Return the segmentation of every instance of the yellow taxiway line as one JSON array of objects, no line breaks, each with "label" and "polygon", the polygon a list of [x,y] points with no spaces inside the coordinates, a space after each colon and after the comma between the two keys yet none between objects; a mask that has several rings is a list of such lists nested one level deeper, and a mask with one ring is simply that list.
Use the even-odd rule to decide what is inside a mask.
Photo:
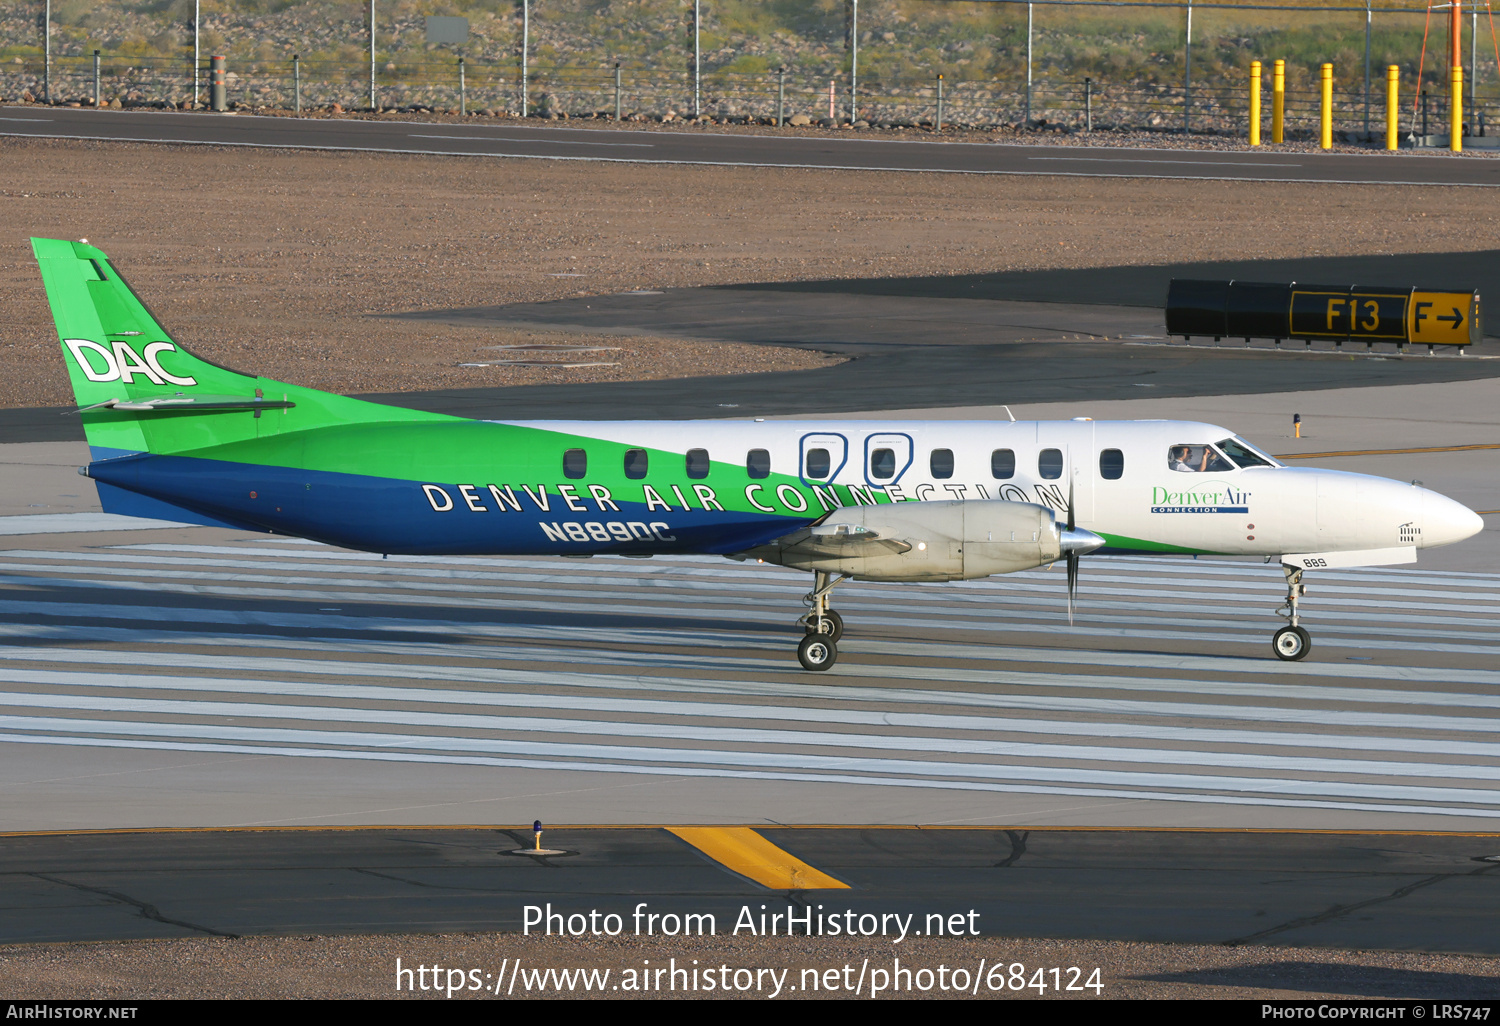
[{"label": "yellow taxiway line", "polygon": [[1344,457],[1453,452],[1500,449],[1500,443],[1479,443],[1447,446],[1338,451],[1288,454],[1278,454],[1274,457],[1279,460],[1301,460],[1319,458],[1331,458]]},{"label": "yellow taxiway line", "polygon": [[848,885],[824,873],[773,844],[749,827],[667,827],[668,831],[710,858],[736,873],[772,890],[848,889]]}]

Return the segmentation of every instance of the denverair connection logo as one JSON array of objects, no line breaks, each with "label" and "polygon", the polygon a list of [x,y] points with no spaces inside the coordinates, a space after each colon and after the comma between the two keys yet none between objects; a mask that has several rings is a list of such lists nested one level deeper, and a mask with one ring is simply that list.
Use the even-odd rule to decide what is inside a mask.
[{"label": "denverair connection logo", "polygon": [[1248,513],[1248,503],[1251,493],[1233,488],[1220,482],[1209,481],[1191,490],[1174,491],[1157,486],[1153,488],[1151,513]]},{"label": "denverair connection logo", "polygon": [[160,353],[178,351],[173,343],[162,341],[151,342],[138,354],[130,343],[114,341],[109,347],[87,339],[65,339],[64,343],[87,379],[93,382],[121,381],[125,383],[134,383],[137,374],[158,385],[173,384],[186,387],[198,384],[194,378],[175,376],[164,369],[159,362]]}]

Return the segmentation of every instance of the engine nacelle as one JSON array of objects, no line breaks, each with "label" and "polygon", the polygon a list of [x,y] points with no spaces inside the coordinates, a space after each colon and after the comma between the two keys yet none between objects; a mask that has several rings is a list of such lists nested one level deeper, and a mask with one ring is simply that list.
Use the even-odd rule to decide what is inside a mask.
[{"label": "engine nacelle", "polygon": [[1062,553],[1061,530],[1051,510],[1038,505],[999,500],[951,500],[910,502],[839,508],[814,526],[798,530],[770,544],[751,549],[746,555],[784,566],[849,575],[861,580],[902,582],[967,580],[1024,570],[1058,560]]}]

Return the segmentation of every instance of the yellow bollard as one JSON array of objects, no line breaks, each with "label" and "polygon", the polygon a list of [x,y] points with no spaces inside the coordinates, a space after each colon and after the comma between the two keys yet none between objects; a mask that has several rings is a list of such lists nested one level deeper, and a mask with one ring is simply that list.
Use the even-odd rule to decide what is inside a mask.
[{"label": "yellow bollard", "polygon": [[1284,140],[1285,64],[1285,60],[1279,59],[1274,62],[1273,73],[1272,143],[1281,144]]},{"label": "yellow bollard", "polygon": [[1462,152],[1463,93],[1464,71],[1460,65],[1450,69],[1451,109],[1450,150],[1456,152]]},{"label": "yellow bollard", "polygon": [[1249,130],[1249,146],[1256,147],[1261,144],[1261,101],[1262,69],[1261,62],[1253,61],[1250,66]]},{"label": "yellow bollard", "polygon": [[1333,65],[1329,63],[1321,65],[1320,145],[1322,149],[1330,149],[1332,145],[1332,99]]},{"label": "yellow bollard", "polygon": [[1386,122],[1386,149],[1393,151],[1398,148],[1398,102],[1399,80],[1399,65],[1390,65],[1387,69]]}]

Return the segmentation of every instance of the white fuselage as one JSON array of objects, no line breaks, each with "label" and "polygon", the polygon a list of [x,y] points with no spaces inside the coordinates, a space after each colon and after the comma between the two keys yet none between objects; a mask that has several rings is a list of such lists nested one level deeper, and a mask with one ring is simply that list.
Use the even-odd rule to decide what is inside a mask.
[{"label": "white fuselage", "polygon": [[[728,421],[667,422],[527,422],[528,426],[668,450],[707,449],[714,461],[742,461],[751,449],[768,452],[772,474],[842,486],[847,496],[875,495],[874,501],[1007,500],[1040,504],[1063,514],[1072,499],[1077,525],[1105,537],[1110,551],[1279,556],[1291,553],[1381,552],[1438,546],[1470,537],[1483,527],[1479,516],[1456,501],[1413,483],[1319,468],[1283,466],[1241,441],[1228,429],[1197,421]],[[747,484],[756,507],[791,514],[797,510],[779,505],[774,489],[759,488]],[[816,449],[826,453],[826,470],[808,464]]]}]

